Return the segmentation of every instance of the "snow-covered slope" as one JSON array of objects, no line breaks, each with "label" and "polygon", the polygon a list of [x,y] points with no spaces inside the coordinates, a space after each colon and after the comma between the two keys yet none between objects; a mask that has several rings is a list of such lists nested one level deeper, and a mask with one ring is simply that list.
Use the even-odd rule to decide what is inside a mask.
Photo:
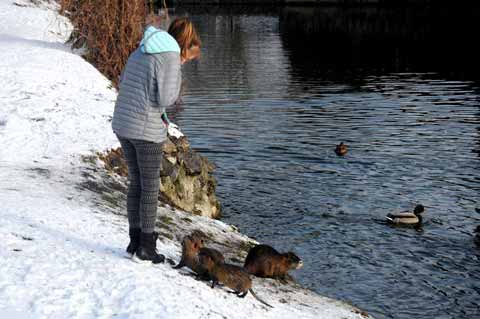
[{"label": "snow-covered slope", "polygon": [[[321,297],[303,289],[289,290],[267,281],[256,284],[257,293],[273,305],[275,309],[267,309],[250,296],[240,299],[221,288],[211,290],[205,282],[196,280],[185,271],[173,270],[169,264],[155,266],[136,264],[122,255],[128,241],[127,224],[120,204],[118,209],[97,204],[101,195],[81,186],[95,178],[97,163],[87,163],[84,156],[119,144],[111,131],[109,119],[112,113],[116,92],[110,88],[110,83],[93,67],[63,44],[72,28],[67,20],[54,12],[54,4],[33,5],[31,1],[0,0],[0,270],[0,318],[273,318],[362,318],[358,310],[343,303]],[[244,238],[222,222],[188,216],[167,208],[161,208],[160,215],[172,214],[203,229]],[[177,238],[159,240],[159,251],[178,261],[180,251]]]}]

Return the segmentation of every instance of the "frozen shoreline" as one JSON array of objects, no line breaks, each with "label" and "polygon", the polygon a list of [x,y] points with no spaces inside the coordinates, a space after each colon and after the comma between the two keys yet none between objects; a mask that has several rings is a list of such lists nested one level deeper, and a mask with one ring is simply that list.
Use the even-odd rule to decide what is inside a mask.
[{"label": "frozen shoreline", "polygon": [[[0,197],[2,222],[0,226],[0,317],[45,318],[289,318],[365,318],[359,310],[342,302],[319,296],[294,284],[280,285],[272,280],[254,280],[254,290],[276,308],[269,310],[250,296],[240,299],[220,289],[212,289],[204,282],[195,280],[186,270],[176,271],[168,265],[150,266],[138,265],[122,256],[128,240],[127,224],[122,203],[115,204],[107,197],[116,190],[98,188],[106,183],[121,185],[122,181],[106,173],[98,162],[85,162],[85,156],[119,145],[109,126],[116,94],[107,79],[64,44],[71,30],[69,21],[55,13],[53,4],[35,5],[30,1],[0,0],[0,61],[2,72],[0,91],[2,106],[0,110]],[[229,240],[224,249],[232,249],[250,240],[222,222],[162,207],[158,224],[165,229],[169,223],[174,236],[162,236],[158,246],[160,251],[175,260],[179,260],[180,248],[177,237],[194,226],[214,235],[216,244]]]}]

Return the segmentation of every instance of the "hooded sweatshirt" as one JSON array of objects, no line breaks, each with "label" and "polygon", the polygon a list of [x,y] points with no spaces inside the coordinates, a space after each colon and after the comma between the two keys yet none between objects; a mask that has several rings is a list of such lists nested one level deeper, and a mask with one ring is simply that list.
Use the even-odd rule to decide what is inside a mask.
[{"label": "hooded sweatshirt", "polygon": [[167,129],[162,119],[162,114],[167,106],[174,104],[178,97],[180,91],[181,79],[180,47],[174,38],[165,31],[150,26],[145,31],[139,47],[132,53],[128,59],[120,80],[119,92],[115,106],[112,123],[112,127],[115,133],[124,138],[141,140],[161,143],[166,139]]}]

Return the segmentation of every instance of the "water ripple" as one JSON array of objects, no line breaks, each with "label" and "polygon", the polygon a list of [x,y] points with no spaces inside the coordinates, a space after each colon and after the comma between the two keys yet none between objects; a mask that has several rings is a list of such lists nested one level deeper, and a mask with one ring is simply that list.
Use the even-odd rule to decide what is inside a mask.
[{"label": "water ripple", "polygon": [[[307,77],[292,64],[290,54],[281,41],[276,18],[271,16],[221,16],[233,19],[235,28],[231,30],[213,29],[215,16],[192,16],[199,21],[205,47],[201,61],[186,67],[184,104],[171,111],[172,117],[188,135],[192,145],[217,165],[218,192],[223,204],[224,219],[255,238],[285,250],[293,249],[305,260],[305,268],[293,273],[303,284],[325,295],[348,300],[381,318],[473,318],[480,313],[480,269],[480,249],[473,245],[472,231],[480,222],[480,179],[477,172],[480,167],[480,92],[473,82],[452,80],[434,73],[421,72],[373,74],[344,83],[335,83],[329,79]],[[417,202],[427,206],[425,226],[419,230],[390,227],[382,221],[386,213],[412,208]],[[350,146],[346,157],[337,157],[333,150],[341,140]]]}]

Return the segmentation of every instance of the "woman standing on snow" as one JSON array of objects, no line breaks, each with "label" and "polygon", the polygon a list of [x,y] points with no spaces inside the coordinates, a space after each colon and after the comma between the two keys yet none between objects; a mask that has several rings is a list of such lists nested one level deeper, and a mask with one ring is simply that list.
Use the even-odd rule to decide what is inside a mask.
[{"label": "woman standing on snow", "polygon": [[120,79],[119,92],[115,107],[112,123],[112,127],[120,142],[128,167],[129,183],[127,199],[127,207],[130,241],[126,251],[138,261],[150,261],[154,263],[160,263],[164,261],[164,256],[156,252],[156,242],[158,235],[154,231],[157,212],[161,162],[162,156],[162,146],[167,137],[168,119],[165,113],[166,107],[174,104],[179,95],[181,83],[181,64],[198,57],[201,41],[191,21],[187,18],[178,18],[172,22],[167,32],[151,26],[146,29],[139,47],[129,57]]}]

